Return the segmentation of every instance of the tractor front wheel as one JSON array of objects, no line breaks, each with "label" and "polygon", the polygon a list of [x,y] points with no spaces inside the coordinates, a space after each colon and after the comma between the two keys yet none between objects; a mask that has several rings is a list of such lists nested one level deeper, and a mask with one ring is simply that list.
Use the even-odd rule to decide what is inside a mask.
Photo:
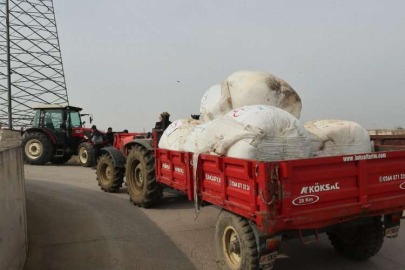
[{"label": "tractor front wheel", "polygon": [[86,167],[90,167],[94,165],[93,148],[92,144],[88,142],[84,142],[80,144],[78,150],[79,161],[82,166]]},{"label": "tractor front wheel", "polygon": [[110,155],[106,154],[100,157],[97,164],[97,178],[99,185],[104,192],[111,192],[109,193],[117,192],[121,188],[123,181],[123,168],[116,167],[114,162]]},{"label": "tractor front wheel", "polygon": [[127,158],[126,169],[126,182],[131,201],[136,205],[147,208],[157,204],[162,195],[161,188],[156,181],[155,170],[155,160],[154,153],[141,146],[136,146],[131,149]]},{"label": "tractor front wheel", "polygon": [[31,133],[27,133],[22,141],[23,157],[26,163],[33,165],[42,165],[46,164],[50,160],[54,153],[54,145],[46,135],[42,133],[36,132]]}]

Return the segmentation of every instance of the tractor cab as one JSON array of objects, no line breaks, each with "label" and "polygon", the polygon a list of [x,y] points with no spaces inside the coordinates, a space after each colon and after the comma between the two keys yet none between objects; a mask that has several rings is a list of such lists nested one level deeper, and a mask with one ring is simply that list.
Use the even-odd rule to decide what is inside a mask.
[{"label": "tractor cab", "polygon": [[46,128],[51,130],[58,129],[79,128],[83,127],[83,123],[81,119],[80,111],[83,109],[71,106],[51,105],[43,105],[33,108],[36,112],[32,123],[32,127],[41,128]]}]

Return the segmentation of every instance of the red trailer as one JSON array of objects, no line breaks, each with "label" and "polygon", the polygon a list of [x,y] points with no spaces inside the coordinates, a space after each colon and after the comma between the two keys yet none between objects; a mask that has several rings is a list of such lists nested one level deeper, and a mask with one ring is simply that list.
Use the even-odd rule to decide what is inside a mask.
[{"label": "red trailer", "polygon": [[405,150],[405,130],[370,130],[368,131],[370,135],[372,141],[373,141],[376,151],[386,151],[401,150]]},{"label": "red trailer", "polygon": [[353,155],[274,162],[262,162],[209,155],[195,156],[191,153],[166,150],[157,148],[160,132],[154,132],[154,139],[136,139],[129,141],[120,149],[110,147],[103,150],[103,157],[107,157],[111,162],[107,164],[101,158],[98,165],[97,174],[102,190],[106,184],[114,185],[114,173],[126,174],[126,181],[131,201],[140,206],[149,207],[158,204],[164,187],[174,188],[188,195],[189,201],[196,200],[199,205],[213,204],[223,209],[216,226],[216,241],[218,269],[272,269],[275,261],[280,243],[283,239],[300,238],[304,244],[318,240],[320,233],[327,233],[333,245],[339,253],[355,260],[362,260],[374,256],[382,246],[384,237],[394,237],[398,235],[402,212],[405,208],[405,151],[382,152]]}]

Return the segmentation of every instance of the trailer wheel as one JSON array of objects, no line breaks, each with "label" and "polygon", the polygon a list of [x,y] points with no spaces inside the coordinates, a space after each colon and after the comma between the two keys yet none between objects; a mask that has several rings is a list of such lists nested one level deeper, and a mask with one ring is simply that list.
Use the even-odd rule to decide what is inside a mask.
[{"label": "trailer wheel", "polygon": [[27,133],[24,138],[21,145],[23,152],[23,157],[26,163],[33,165],[43,165],[47,163],[51,158],[54,152],[54,145],[46,135],[42,133],[37,132]]},{"label": "trailer wheel", "polygon": [[337,230],[328,233],[330,242],[338,252],[344,256],[349,258],[353,260],[365,260],[377,254],[381,248],[384,240],[384,229],[383,224],[380,220],[370,224],[347,228],[338,228]]},{"label": "trailer wheel", "polygon": [[136,205],[147,208],[157,204],[161,196],[161,191],[160,187],[156,181],[155,170],[155,160],[154,153],[141,146],[137,145],[131,149],[128,155],[126,165],[126,182],[131,201]]},{"label": "trailer wheel", "polygon": [[98,183],[101,189],[107,192],[113,193],[118,191],[122,187],[123,179],[123,169],[116,167],[113,160],[110,155],[106,154],[100,157],[97,166],[97,171],[96,171]]},{"label": "trailer wheel", "polygon": [[252,229],[250,225],[246,219],[231,213],[224,211],[223,210],[217,221],[216,228],[215,238],[217,257],[217,267],[221,270],[249,270],[258,269],[259,262],[256,239]]},{"label": "trailer wheel", "polygon": [[72,155],[67,154],[62,157],[52,157],[50,160],[51,163],[55,165],[60,165],[64,164],[70,160],[72,156]]},{"label": "trailer wheel", "polygon": [[93,166],[94,162],[93,153],[93,147],[91,143],[87,142],[84,142],[79,145],[78,150],[79,161],[81,165],[85,167],[89,167]]}]

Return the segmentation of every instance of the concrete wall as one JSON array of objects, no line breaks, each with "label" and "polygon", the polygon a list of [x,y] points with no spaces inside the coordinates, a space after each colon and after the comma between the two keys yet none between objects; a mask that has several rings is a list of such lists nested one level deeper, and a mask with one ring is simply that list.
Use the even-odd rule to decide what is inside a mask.
[{"label": "concrete wall", "polygon": [[26,217],[25,196],[24,169],[21,150],[19,146],[19,141],[16,141],[13,134],[4,136],[5,131],[0,131],[0,146],[0,270],[19,270],[23,268],[26,260],[28,248],[27,241],[27,230]]}]

